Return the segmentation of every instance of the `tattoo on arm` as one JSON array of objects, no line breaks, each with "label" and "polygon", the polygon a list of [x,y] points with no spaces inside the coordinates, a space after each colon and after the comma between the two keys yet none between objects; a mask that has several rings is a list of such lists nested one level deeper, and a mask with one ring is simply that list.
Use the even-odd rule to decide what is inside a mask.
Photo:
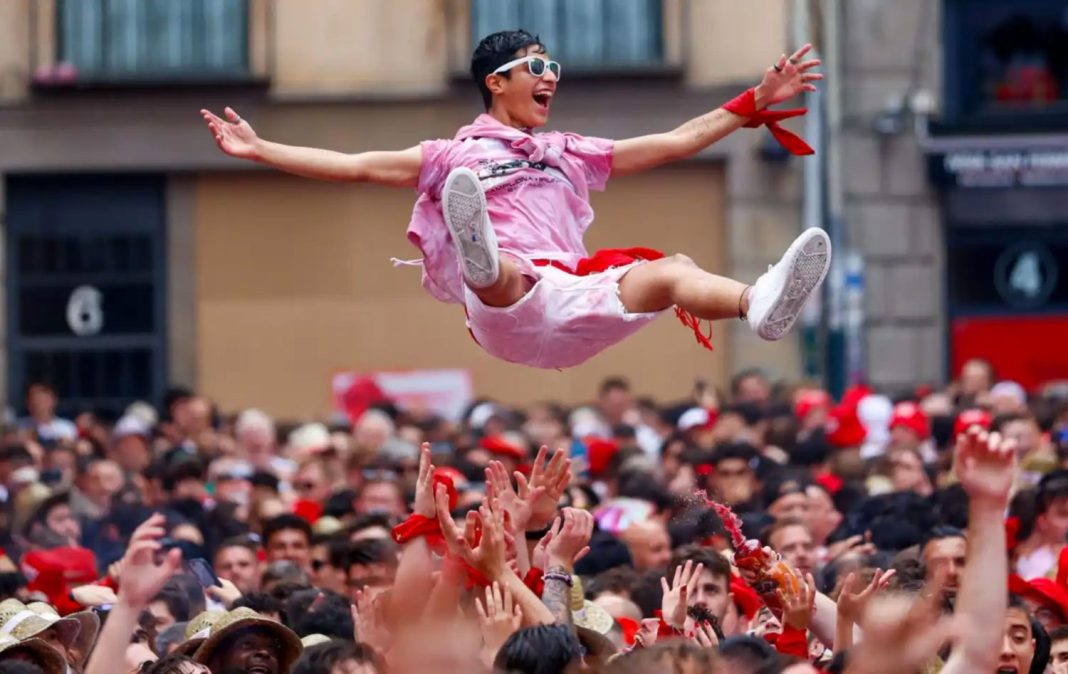
[{"label": "tattoo on arm", "polygon": [[[558,624],[572,625],[572,618],[570,606],[570,599],[571,587],[565,582],[554,579],[545,579],[541,600],[550,611]],[[561,566],[550,566],[546,573],[570,575],[569,571]]]},{"label": "tattoo on arm", "polygon": [[724,135],[722,126],[726,115],[731,114],[721,109],[717,109],[691,120],[683,125],[683,129],[687,137],[691,139],[694,144],[701,148],[706,147]]}]

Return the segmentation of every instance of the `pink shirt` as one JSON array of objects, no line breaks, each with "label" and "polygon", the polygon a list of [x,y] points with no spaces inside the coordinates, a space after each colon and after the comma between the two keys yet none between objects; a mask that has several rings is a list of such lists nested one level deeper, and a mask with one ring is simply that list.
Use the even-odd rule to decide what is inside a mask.
[{"label": "pink shirt", "polygon": [[441,192],[448,174],[456,167],[467,167],[479,175],[486,195],[488,212],[501,249],[523,259],[553,259],[570,266],[588,255],[582,237],[595,216],[589,202],[589,189],[603,190],[611,172],[614,141],[558,132],[529,134],[501,123],[485,113],[469,125],[460,129],[453,140],[433,140],[422,143],[422,165],[417,189],[420,194],[408,230],[408,239],[423,252],[423,285],[438,301],[464,303],[464,287],[455,250],[442,216]]}]

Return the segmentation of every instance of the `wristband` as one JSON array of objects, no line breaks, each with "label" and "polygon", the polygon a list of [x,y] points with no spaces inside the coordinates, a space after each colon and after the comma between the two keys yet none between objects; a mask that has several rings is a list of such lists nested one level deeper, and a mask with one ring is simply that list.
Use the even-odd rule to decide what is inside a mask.
[{"label": "wristband", "polygon": [[574,583],[572,576],[567,574],[552,572],[547,572],[542,575],[543,582],[553,580],[563,582],[569,587],[573,587]]}]

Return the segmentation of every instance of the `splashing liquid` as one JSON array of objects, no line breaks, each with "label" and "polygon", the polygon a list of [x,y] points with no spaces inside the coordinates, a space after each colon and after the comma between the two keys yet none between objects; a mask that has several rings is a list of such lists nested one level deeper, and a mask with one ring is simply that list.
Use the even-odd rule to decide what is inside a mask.
[{"label": "splashing liquid", "polygon": [[769,555],[756,539],[746,539],[742,531],[742,522],[729,506],[717,502],[708,498],[704,491],[697,494],[719,517],[730,537],[735,553],[734,563],[739,568],[753,572],[758,578],[753,588],[761,594],[768,605],[775,610],[779,602],[775,593],[780,588],[785,588],[789,582],[795,589],[798,581],[792,569],[775,555]]}]

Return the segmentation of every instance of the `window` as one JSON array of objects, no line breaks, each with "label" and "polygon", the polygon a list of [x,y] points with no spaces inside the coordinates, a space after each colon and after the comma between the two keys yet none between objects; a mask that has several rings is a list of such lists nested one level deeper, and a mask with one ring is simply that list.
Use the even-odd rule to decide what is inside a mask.
[{"label": "window", "polygon": [[946,109],[951,122],[1006,122],[1032,126],[1036,118],[1068,115],[1068,6],[1061,0],[946,0]]},{"label": "window", "polygon": [[584,70],[603,70],[631,66],[657,66],[662,64],[664,56],[662,0],[474,0],[472,8],[472,37],[475,44],[485,36],[500,30],[522,28],[540,36],[552,56],[568,67]]},{"label": "window", "polygon": [[60,0],[57,10],[58,62],[74,65],[79,81],[106,80],[137,80],[212,79],[241,76],[248,72],[248,0]]}]

